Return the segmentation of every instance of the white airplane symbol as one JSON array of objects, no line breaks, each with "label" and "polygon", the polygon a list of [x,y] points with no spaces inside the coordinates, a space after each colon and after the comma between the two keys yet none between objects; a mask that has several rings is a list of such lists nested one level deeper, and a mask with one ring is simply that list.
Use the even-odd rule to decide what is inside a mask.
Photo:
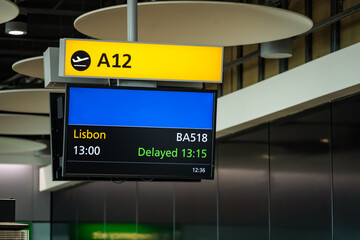
[{"label": "white airplane symbol", "polygon": [[81,58],[78,56],[77,55],[77,59],[73,59],[71,60],[75,63],[84,61],[89,59],[89,57]]}]

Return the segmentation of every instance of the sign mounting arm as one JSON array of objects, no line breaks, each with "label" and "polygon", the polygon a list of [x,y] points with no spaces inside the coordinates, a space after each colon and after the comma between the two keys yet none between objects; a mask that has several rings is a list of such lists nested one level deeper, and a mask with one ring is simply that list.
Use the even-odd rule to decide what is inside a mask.
[{"label": "sign mounting arm", "polygon": [[[128,0],[127,3],[127,40],[130,42],[137,42],[138,40],[138,5],[137,7],[138,1],[136,0]],[[117,86],[121,86],[140,87],[147,87],[156,88],[157,84],[156,81],[144,81],[124,80],[118,80]]]}]

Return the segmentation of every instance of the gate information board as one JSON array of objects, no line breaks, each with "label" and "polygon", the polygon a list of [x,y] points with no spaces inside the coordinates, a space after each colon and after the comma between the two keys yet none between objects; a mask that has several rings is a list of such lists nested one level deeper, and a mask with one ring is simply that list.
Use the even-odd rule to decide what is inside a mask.
[{"label": "gate information board", "polygon": [[88,87],[69,85],[66,91],[66,95],[63,176],[95,176],[136,178],[173,179],[214,179],[214,152],[215,130],[216,96],[215,91],[203,91],[144,89],[130,88]]}]

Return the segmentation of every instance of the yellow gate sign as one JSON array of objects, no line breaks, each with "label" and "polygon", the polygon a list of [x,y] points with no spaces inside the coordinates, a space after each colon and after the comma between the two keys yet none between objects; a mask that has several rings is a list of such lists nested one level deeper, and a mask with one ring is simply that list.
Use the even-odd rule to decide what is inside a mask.
[{"label": "yellow gate sign", "polygon": [[60,52],[59,75],[65,77],[83,77],[106,78],[153,80],[162,81],[178,81],[201,82],[222,83],[223,52],[223,47],[215,46],[200,46],[178,45],[172,45],[148,43],[116,42],[92,40],[72,39],[60,39]]}]

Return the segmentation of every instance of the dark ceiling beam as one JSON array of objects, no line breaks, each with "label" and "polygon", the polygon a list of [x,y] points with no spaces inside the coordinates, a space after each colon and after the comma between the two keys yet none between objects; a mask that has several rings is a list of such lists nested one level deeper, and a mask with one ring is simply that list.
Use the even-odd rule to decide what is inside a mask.
[{"label": "dark ceiling beam", "polygon": [[64,1],[65,0],[61,0],[59,1],[58,1],[56,5],[55,4],[54,9],[58,9],[62,4]]},{"label": "dark ceiling beam", "polygon": [[17,61],[21,59],[21,56],[17,55],[18,56],[14,55],[5,55],[1,54],[0,57],[0,64],[11,62]]},{"label": "dark ceiling beam", "polygon": [[315,31],[321,28],[325,27],[334,23],[338,21],[343,18],[353,14],[359,11],[360,9],[360,4],[358,4],[342,12],[332,16],[326,19],[321,21],[316,24],[308,31],[303,34],[300,35],[295,37],[296,38],[306,35]]},{"label": "dark ceiling beam", "polygon": [[15,56],[24,57],[36,56],[43,55],[43,51],[42,50],[38,50],[20,49],[0,49],[0,55],[11,55]]},{"label": "dark ceiling beam", "polygon": [[279,0],[271,0],[267,1],[264,5],[267,6],[277,6],[281,4],[281,1]]},{"label": "dark ceiling beam", "polygon": [[241,64],[254,58],[259,56],[260,55],[260,51],[258,50],[255,51],[249,54],[234,61],[224,65],[224,70],[226,70]]},{"label": "dark ceiling beam", "polygon": [[1,84],[3,84],[7,83],[12,82],[22,77],[23,77],[23,75],[18,73],[17,73],[12,76],[2,81],[1,80]]},{"label": "dark ceiling beam", "polygon": [[[58,9],[58,8],[63,2],[63,0],[61,1],[59,1],[57,5],[53,8],[46,9],[42,8],[26,8],[28,13],[28,14],[45,15],[50,15],[69,16],[79,16],[87,12],[83,11],[67,10],[65,10]],[[280,0],[270,0],[265,3],[264,4],[264,5],[271,6],[276,6],[280,4]]]},{"label": "dark ceiling beam", "polygon": [[17,41],[26,42],[30,42],[53,43],[59,43],[59,39],[49,39],[33,38],[26,38],[20,37],[22,38],[16,37],[0,37],[0,42],[1,40],[10,41]]},{"label": "dark ceiling beam", "polygon": [[28,14],[41,15],[53,15],[66,16],[70,16],[74,17],[79,16],[87,12],[83,11],[67,10],[52,9],[34,8],[26,8],[28,13]]}]

